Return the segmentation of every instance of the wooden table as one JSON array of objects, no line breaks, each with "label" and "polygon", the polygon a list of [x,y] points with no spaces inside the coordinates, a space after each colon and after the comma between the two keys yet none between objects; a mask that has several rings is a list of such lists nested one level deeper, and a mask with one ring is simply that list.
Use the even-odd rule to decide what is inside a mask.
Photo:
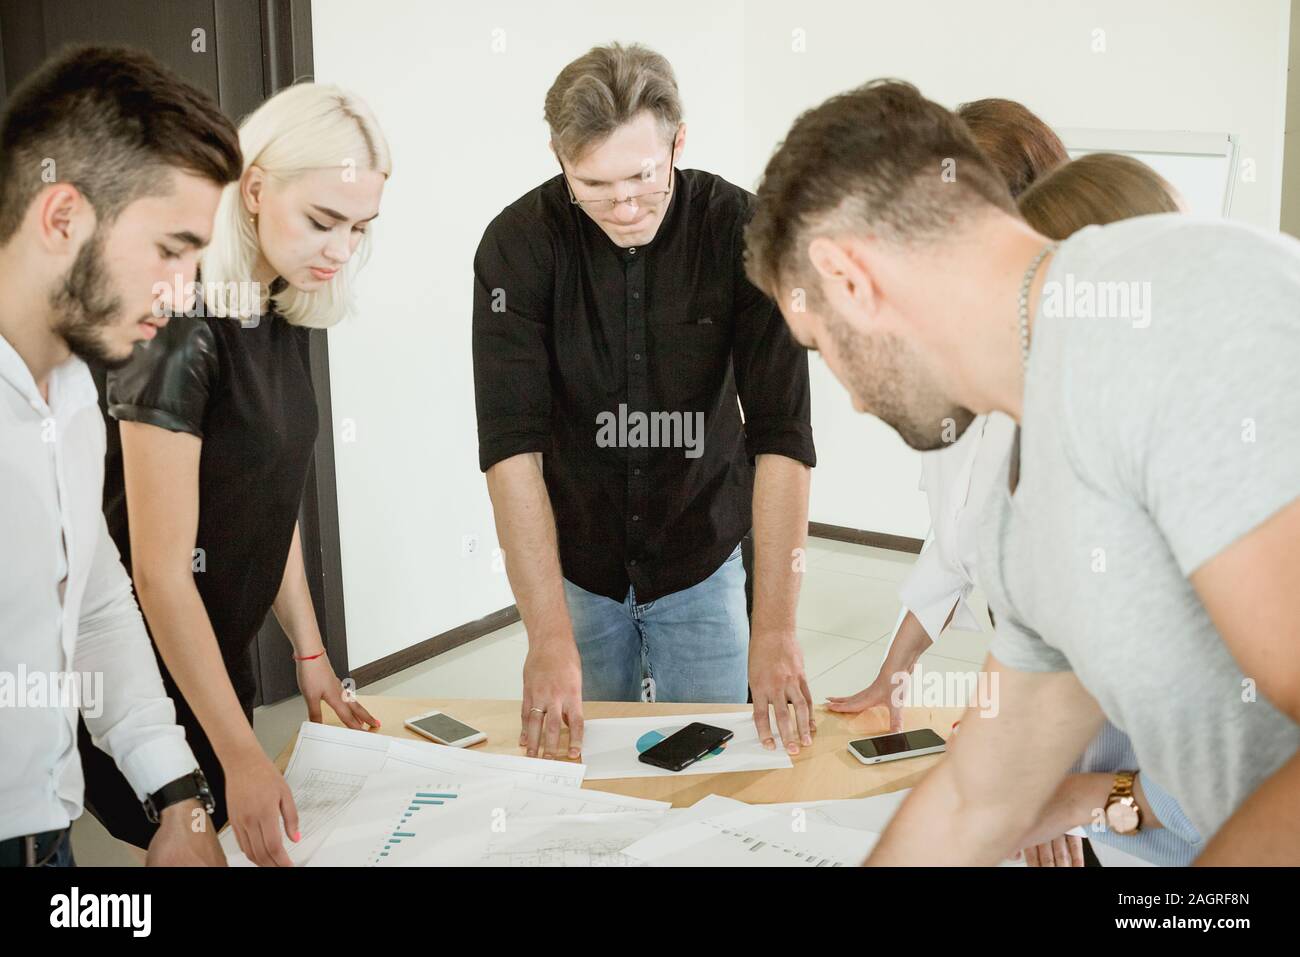
[{"label": "wooden table", "polygon": [[[614,779],[584,782],[583,787],[631,796],[671,802],[674,807],[687,807],[712,793],[755,804],[866,797],[914,786],[942,755],[929,755],[866,767],[847,751],[848,740],[888,732],[884,710],[846,716],[819,709],[815,715],[818,727],[813,745],[792,758],[794,768],[668,777]],[[380,733],[422,741],[428,740],[404,728],[404,719],[438,708],[486,733],[487,740],[471,749],[519,755],[525,753],[518,746],[520,702],[516,700],[470,699],[417,699],[361,695],[358,699],[381,723]],[[746,706],[734,704],[681,704],[626,702],[584,702],[584,719],[740,711]],[[931,728],[946,739],[963,708],[904,708],[904,730]],[[277,765],[284,770],[296,741],[296,734],[278,757]],[[327,706],[322,709],[326,724],[342,725]]]}]

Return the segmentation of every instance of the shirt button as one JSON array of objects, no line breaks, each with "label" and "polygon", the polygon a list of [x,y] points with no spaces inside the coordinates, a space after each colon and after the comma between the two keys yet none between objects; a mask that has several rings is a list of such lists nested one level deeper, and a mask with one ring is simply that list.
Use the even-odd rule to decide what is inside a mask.
[{"label": "shirt button", "polygon": [[630,247],[629,250],[629,254],[631,255],[635,255],[636,251],[636,247]]},{"label": "shirt button", "polygon": [[633,357],[635,361],[640,361],[641,357],[641,353],[634,353]]},{"label": "shirt button", "polygon": [[639,520],[639,515],[633,515],[630,519],[634,522],[638,522]]},{"label": "shirt button", "polygon": [[634,291],[632,294],[632,298],[635,300],[639,300],[639,292]]},{"label": "shirt button", "polygon": [[641,473],[641,469],[639,468],[634,468],[633,473],[634,475],[639,476]]},{"label": "shirt button", "polygon": [[629,566],[634,566],[638,563],[636,559],[630,559],[629,562]]}]

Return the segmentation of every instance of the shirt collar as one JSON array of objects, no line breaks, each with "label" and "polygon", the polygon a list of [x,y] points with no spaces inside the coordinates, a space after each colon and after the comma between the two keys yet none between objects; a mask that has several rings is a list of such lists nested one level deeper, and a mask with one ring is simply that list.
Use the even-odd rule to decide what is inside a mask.
[{"label": "shirt collar", "polygon": [[47,404],[41,395],[30,369],[8,340],[0,334],[0,378],[11,385],[35,410],[45,412],[56,411],[62,415],[72,414],[84,406],[98,403],[98,394],[88,368],[83,360],[73,355],[51,371],[49,392],[52,403]]}]

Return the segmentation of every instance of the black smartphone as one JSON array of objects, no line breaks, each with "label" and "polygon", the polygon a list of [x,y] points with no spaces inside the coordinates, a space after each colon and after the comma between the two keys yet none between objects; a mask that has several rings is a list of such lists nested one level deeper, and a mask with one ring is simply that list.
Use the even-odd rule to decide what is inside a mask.
[{"label": "black smartphone", "polygon": [[732,738],[735,733],[731,730],[694,721],[640,754],[639,761],[671,771],[680,771]]}]

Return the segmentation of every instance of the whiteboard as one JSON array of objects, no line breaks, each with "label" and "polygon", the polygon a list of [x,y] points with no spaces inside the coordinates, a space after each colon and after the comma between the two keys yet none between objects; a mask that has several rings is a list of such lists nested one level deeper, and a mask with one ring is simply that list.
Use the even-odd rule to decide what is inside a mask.
[{"label": "whiteboard", "polygon": [[1230,214],[1238,152],[1238,140],[1234,134],[1184,131],[1150,131],[1079,129],[1057,130],[1072,159],[1092,152],[1112,152],[1127,155],[1150,166],[1178,190],[1193,216],[1226,217]]}]

